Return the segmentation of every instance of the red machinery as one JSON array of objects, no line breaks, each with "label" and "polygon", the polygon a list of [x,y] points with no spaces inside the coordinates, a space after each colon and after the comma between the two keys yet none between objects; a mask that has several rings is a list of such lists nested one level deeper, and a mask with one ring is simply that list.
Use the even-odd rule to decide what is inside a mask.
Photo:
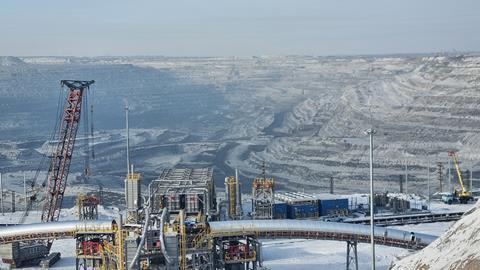
[{"label": "red machinery", "polygon": [[[84,90],[88,90],[89,86],[95,82],[93,81],[61,80],[61,85],[69,88],[66,101],[64,107],[58,134],[58,140],[57,145],[53,152],[51,159],[51,163],[48,172],[47,183],[45,191],[45,200],[41,218],[42,222],[47,222],[58,221],[66,185],[77,132],[81,116],[82,100]],[[49,250],[53,240],[49,240],[47,244]]]}]

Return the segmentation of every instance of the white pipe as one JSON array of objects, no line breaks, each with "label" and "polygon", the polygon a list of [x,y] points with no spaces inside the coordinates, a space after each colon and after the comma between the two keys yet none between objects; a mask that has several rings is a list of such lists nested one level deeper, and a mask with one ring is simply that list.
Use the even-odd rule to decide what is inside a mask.
[{"label": "white pipe", "polygon": [[146,209],[145,207],[145,222],[143,228],[141,237],[140,242],[137,248],[137,250],[134,257],[131,262],[128,269],[135,269],[135,264],[138,259],[139,256],[143,245],[144,245],[146,235],[148,230],[147,229],[149,225],[150,217],[148,210],[148,206]]},{"label": "white pipe", "polygon": [[170,256],[168,254],[165,246],[164,237],[164,233],[163,235],[164,229],[164,224],[166,216],[167,210],[167,208],[164,208],[161,215],[160,230],[160,235],[161,251],[165,258],[165,259],[169,265],[172,261]]},{"label": "white pipe", "polygon": [[81,221],[65,221],[41,223],[29,224],[16,225],[4,227],[0,231],[0,244],[18,241],[25,238],[32,239],[37,235],[40,239],[43,237],[57,238],[68,237],[72,237],[72,233],[79,231],[86,232],[92,232],[102,230],[113,230],[113,223],[116,221],[108,220],[85,220]]},{"label": "white pipe", "polygon": [[[285,232],[301,232],[347,234],[361,236],[365,237],[370,236],[370,225],[331,222],[327,222],[315,220],[296,220],[280,219],[278,220],[249,220],[221,221],[209,222],[210,234],[215,237],[225,235],[253,235],[258,233]],[[412,231],[407,231],[382,227],[375,227],[375,237],[382,238],[386,236],[390,239],[402,241],[411,241],[411,235]],[[427,245],[436,240],[437,236],[421,233],[414,233],[417,243]],[[343,238],[341,241],[345,241]]]}]

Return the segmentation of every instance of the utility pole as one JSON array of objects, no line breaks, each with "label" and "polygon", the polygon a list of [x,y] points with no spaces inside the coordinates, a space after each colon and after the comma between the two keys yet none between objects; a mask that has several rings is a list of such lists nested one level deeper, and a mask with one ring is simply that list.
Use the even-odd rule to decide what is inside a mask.
[{"label": "utility pole", "polygon": [[400,192],[399,190],[400,193],[404,193],[403,186],[403,179],[402,175],[399,175],[399,188]]},{"label": "utility pole", "polygon": [[473,163],[472,161],[472,165],[470,169],[470,176],[469,174],[470,180],[469,178],[470,182],[470,186],[469,191],[472,192],[473,188]]},{"label": "utility pole", "polygon": [[443,191],[443,184],[442,186],[443,178],[443,164],[441,162],[437,162],[437,178],[439,182],[439,190],[441,194]]},{"label": "utility pole", "polygon": [[407,160],[405,160],[405,193],[408,194],[408,167]]},{"label": "utility pole", "polygon": [[448,192],[451,192],[452,191],[451,180],[451,160],[449,157],[448,162]]},{"label": "utility pole", "polygon": [[2,174],[0,171],[0,205],[2,216],[4,215],[4,204],[3,187]]},{"label": "utility pole", "polygon": [[334,180],[333,176],[331,177],[330,178],[330,194],[334,194]]},{"label": "utility pole", "polygon": [[371,270],[375,270],[375,249],[374,228],[374,195],[373,174],[373,135],[377,132],[373,128],[371,129],[367,129],[365,134],[369,135],[370,143],[370,154],[369,152],[370,165],[369,170],[370,168],[370,229],[371,251],[372,259]]},{"label": "utility pole", "polygon": [[28,207],[27,196],[26,180],[26,175],[24,171],[23,177],[24,193],[24,204],[25,210],[26,212]]},{"label": "utility pole", "polygon": [[430,210],[431,193],[430,190],[430,159],[426,159],[428,160],[427,177],[427,182],[428,198],[428,209]]}]

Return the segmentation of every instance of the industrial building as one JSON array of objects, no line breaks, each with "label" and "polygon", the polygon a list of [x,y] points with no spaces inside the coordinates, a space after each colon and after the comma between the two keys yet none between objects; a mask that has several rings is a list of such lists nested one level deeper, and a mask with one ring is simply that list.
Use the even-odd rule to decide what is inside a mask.
[{"label": "industrial building", "polygon": [[275,202],[273,207],[274,211],[273,216],[277,219],[311,219],[326,216],[344,216],[348,214],[348,199],[329,194],[309,194],[301,192],[284,192],[284,193],[275,193]]},{"label": "industrial building", "polygon": [[254,178],[252,186],[252,215],[253,219],[273,219],[273,205],[275,200],[274,191],[274,178],[266,178],[264,174],[263,178]]},{"label": "industrial building", "polygon": [[99,201],[96,196],[92,195],[86,195],[80,194],[77,198],[76,202],[77,214],[79,218],[79,220],[94,220],[98,219],[98,207]]},{"label": "industrial building", "polygon": [[199,213],[206,216],[208,220],[215,220],[218,215],[216,204],[216,200],[215,189],[213,179],[213,168],[207,168],[191,169],[189,168],[179,168],[175,169],[166,169],[160,174],[159,178],[153,181],[148,188],[150,200],[150,214],[160,214],[163,208],[167,208],[171,216],[177,214],[182,210],[188,216],[198,216]]}]

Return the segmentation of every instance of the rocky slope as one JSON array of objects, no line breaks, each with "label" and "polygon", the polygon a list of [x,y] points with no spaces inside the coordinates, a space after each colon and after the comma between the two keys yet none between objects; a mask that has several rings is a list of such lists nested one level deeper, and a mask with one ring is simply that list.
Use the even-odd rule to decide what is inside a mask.
[{"label": "rocky slope", "polygon": [[[239,167],[244,177],[254,177],[260,172],[263,161],[267,161],[268,173],[277,178],[279,187],[291,189],[305,187],[320,191],[328,185],[330,177],[334,177],[337,192],[364,191],[368,172],[368,140],[362,131],[372,126],[378,130],[375,140],[375,170],[378,190],[398,191],[397,177],[408,163],[411,190],[426,190],[426,167],[430,162],[433,176],[436,161],[447,162],[447,150],[458,150],[463,169],[474,167],[474,179],[479,177],[476,167],[479,157],[480,56],[470,55],[438,55],[339,57],[283,56],[206,58],[132,57],[99,57],[95,58],[41,57],[5,58],[0,67],[0,164],[8,171],[18,171],[22,166],[20,160],[28,160],[26,169],[33,170],[40,153],[36,149],[45,143],[54,125],[59,90],[58,81],[65,78],[96,79],[92,94],[95,110],[95,126],[97,131],[95,171],[102,173],[98,178],[120,185],[124,171],[123,102],[127,98],[131,108],[132,127],[138,143],[133,146],[132,156],[149,181],[164,167],[179,165],[192,166],[214,165],[220,184],[222,177]],[[79,155],[72,172],[81,172],[82,163]]]},{"label": "rocky slope", "polygon": [[462,219],[457,222],[444,234],[431,244],[424,249],[397,262],[391,268],[391,270],[473,270],[480,269],[480,247],[479,243],[480,239],[480,202],[478,202],[474,208],[467,213]]}]

